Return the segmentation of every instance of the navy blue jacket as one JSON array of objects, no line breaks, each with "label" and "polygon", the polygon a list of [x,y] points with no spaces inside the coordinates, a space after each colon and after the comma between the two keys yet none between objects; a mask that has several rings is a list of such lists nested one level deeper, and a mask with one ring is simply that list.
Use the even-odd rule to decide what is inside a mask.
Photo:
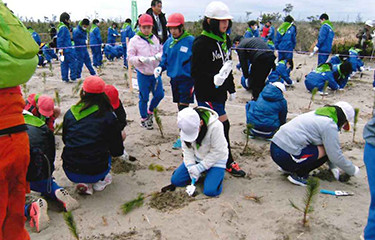
[{"label": "navy blue jacket", "polygon": [[131,25],[125,25],[125,23],[121,30],[121,41],[123,45],[126,45],[126,38],[129,38],[129,41],[135,34],[135,33],[132,29]]},{"label": "navy blue jacket", "polygon": [[65,114],[63,124],[63,134],[62,138],[65,145],[62,153],[63,165],[64,170],[78,174],[95,175],[105,172],[108,168],[108,163],[110,156],[122,156],[124,149],[121,134],[116,117],[112,111],[107,111],[101,116],[96,111],[81,119],[74,116],[72,109],[77,105],[75,105]]},{"label": "navy blue jacket", "polygon": [[[87,46],[86,42],[87,40],[87,35],[88,35],[87,31],[83,29],[79,24],[73,31],[73,40],[76,47],[76,51],[82,52],[87,51]],[[78,47],[79,46],[81,47]]]},{"label": "navy blue jacket", "polygon": [[280,89],[276,87],[271,84],[267,84],[258,97],[257,101],[251,101],[247,103],[246,108],[246,112],[247,124],[252,123],[255,129],[262,131],[274,131],[278,129],[282,125],[286,123],[286,118],[288,110],[287,106],[287,102],[284,97]]},{"label": "navy blue jacket", "polygon": [[288,83],[288,84],[292,84],[292,80],[290,78],[290,69],[287,68],[285,60],[282,60],[277,64],[276,69],[272,71],[270,75],[268,77],[268,83],[276,82],[278,81],[284,83],[284,81]]},{"label": "navy blue jacket", "polygon": [[162,67],[162,71],[167,70],[167,74],[171,79],[180,78],[191,78],[191,65],[192,51],[192,47],[194,40],[194,36],[187,36],[179,41],[172,47],[170,47],[174,39],[171,37],[164,43],[163,48],[163,53],[161,61],[159,66]]}]

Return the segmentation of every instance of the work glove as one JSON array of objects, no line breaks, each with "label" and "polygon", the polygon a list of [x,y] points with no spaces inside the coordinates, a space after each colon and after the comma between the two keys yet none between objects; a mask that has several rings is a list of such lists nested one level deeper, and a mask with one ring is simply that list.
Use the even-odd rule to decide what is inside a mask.
[{"label": "work glove", "polygon": [[234,92],[235,93],[231,93],[229,96],[229,101],[232,101],[236,99],[236,93]]},{"label": "work glove", "polygon": [[315,53],[319,51],[319,49],[316,45],[313,50],[314,54]]},{"label": "work glove", "polygon": [[63,51],[61,48],[58,52],[59,53],[59,57],[61,62],[64,62],[64,58]]},{"label": "work glove", "polygon": [[219,72],[220,75],[226,79],[229,75],[232,70],[233,61],[231,60],[229,60],[225,62]]},{"label": "work glove", "polygon": [[335,179],[338,181],[340,176],[340,172],[338,168],[334,167],[336,168],[331,168],[330,170],[332,173]]},{"label": "work glove", "polygon": [[361,66],[360,69],[361,73],[362,72],[365,70],[363,66]]},{"label": "work glove", "polygon": [[358,177],[360,173],[360,170],[358,166],[353,166],[355,167],[355,171],[353,175],[353,176]]},{"label": "work glove", "polygon": [[157,78],[161,75],[162,71],[162,68],[160,67],[158,67],[154,69],[154,77]]},{"label": "work glove", "polygon": [[155,58],[155,60],[160,61],[161,61],[162,55],[162,53],[158,52],[160,53],[158,53],[154,56]]},{"label": "work glove", "polygon": [[224,77],[219,73],[220,74],[216,74],[214,77],[214,83],[216,87],[217,88],[223,84],[226,79],[226,77]]},{"label": "work glove", "polygon": [[196,164],[188,168],[188,172],[191,179],[195,179],[197,182],[202,172],[206,170],[204,166],[202,165],[204,164],[199,163],[197,164]]},{"label": "work glove", "polygon": [[139,61],[142,63],[149,63],[153,61],[154,59],[154,57],[141,57],[143,56],[139,57]]}]

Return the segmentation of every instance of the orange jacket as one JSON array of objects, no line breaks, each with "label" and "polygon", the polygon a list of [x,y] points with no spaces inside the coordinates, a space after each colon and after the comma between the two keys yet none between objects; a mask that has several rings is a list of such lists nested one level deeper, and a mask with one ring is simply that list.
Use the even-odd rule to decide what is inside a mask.
[{"label": "orange jacket", "polygon": [[1,130],[21,125],[25,124],[22,112],[25,105],[24,99],[22,98],[21,87],[16,87],[0,89],[0,130]]}]

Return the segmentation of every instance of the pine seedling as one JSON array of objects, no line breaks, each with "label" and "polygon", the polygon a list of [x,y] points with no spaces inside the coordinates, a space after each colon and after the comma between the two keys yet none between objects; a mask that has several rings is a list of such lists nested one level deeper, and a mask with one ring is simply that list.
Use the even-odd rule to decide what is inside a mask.
[{"label": "pine seedling", "polygon": [[59,95],[59,94],[58,90],[55,90],[55,99],[54,99],[58,106],[59,107],[60,107],[61,99]]},{"label": "pine seedling", "polygon": [[46,72],[42,72],[42,76],[43,80],[42,80],[43,82],[44,88],[46,84],[46,79],[47,75]]},{"label": "pine seedling", "polygon": [[303,201],[304,205],[304,207],[302,208],[298,207],[294,202],[289,199],[289,201],[292,207],[299,211],[303,213],[303,218],[302,223],[305,228],[308,224],[308,214],[309,214],[314,211],[313,207],[312,205],[316,195],[318,194],[319,190],[319,179],[314,177],[310,177],[307,181],[306,191],[305,196]]},{"label": "pine seedling", "polygon": [[144,194],[142,193],[140,193],[137,198],[127,202],[122,205],[121,207],[124,214],[128,214],[130,212],[134,209],[143,206],[145,198],[149,196],[144,196]]},{"label": "pine seedling", "polygon": [[83,82],[82,78],[81,80],[78,81],[76,85],[72,88],[72,94],[75,95],[78,93],[81,88],[81,86]]},{"label": "pine seedling", "polygon": [[248,146],[249,139],[251,131],[251,130],[254,126],[250,123],[246,125],[246,141],[245,146],[243,150],[242,155],[246,155],[248,152],[249,147]]},{"label": "pine seedling", "polygon": [[325,81],[325,84],[324,84],[322,92],[323,92],[322,99],[324,99],[324,95],[325,96],[327,92],[327,88],[329,83],[329,81]]},{"label": "pine seedling", "polygon": [[55,127],[54,134],[54,135],[58,135],[60,130],[61,130],[63,126],[63,122],[59,123],[57,123]]},{"label": "pine seedling", "polygon": [[128,81],[128,75],[125,71],[124,76],[124,80],[127,81]]},{"label": "pine seedling", "polygon": [[76,223],[73,216],[71,212],[69,211],[70,212],[63,213],[63,215],[65,222],[69,229],[69,230],[74,238],[77,240],[79,240],[79,236],[78,231],[76,224]]},{"label": "pine seedling", "polygon": [[312,90],[311,95],[312,93],[311,97],[310,102],[308,106],[308,109],[312,108],[311,107],[311,105],[314,101],[315,95],[317,94],[318,90],[318,88],[316,87]]},{"label": "pine seedling", "polygon": [[161,137],[164,138],[163,127],[161,119],[159,115],[158,109],[156,107],[153,111],[156,123],[157,123],[159,130],[161,134]]},{"label": "pine seedling", "polygon": [[353,142],[355,142],[355,137],[357,129],[356,125],[357,125],[359,113],[360,109],[358,108],[353,109],[355,110],[354,120],[353,131]]},{"label": "pine seedling", "polygon": [[49,71],[51,72],[51,76],[53,76],[53,69],[52,62],[49,62]]},{"label": "pine seedling", "polygon": [[150,170],[156,170],[158,172],[162,172],[164,171],[164,167],[160,165],[151,163],[148,168]]}]

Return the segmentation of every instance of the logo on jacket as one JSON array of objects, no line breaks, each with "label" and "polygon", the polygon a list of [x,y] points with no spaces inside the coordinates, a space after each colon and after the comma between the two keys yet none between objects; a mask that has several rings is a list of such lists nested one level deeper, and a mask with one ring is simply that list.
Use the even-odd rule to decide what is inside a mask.
[{"label": "logo on jacket", "polygon": [[215,50],[215,52],[212,52],[213,58],[212,62],[213,61],[215,61],[222,58],[222,56],[218,50]]}]

